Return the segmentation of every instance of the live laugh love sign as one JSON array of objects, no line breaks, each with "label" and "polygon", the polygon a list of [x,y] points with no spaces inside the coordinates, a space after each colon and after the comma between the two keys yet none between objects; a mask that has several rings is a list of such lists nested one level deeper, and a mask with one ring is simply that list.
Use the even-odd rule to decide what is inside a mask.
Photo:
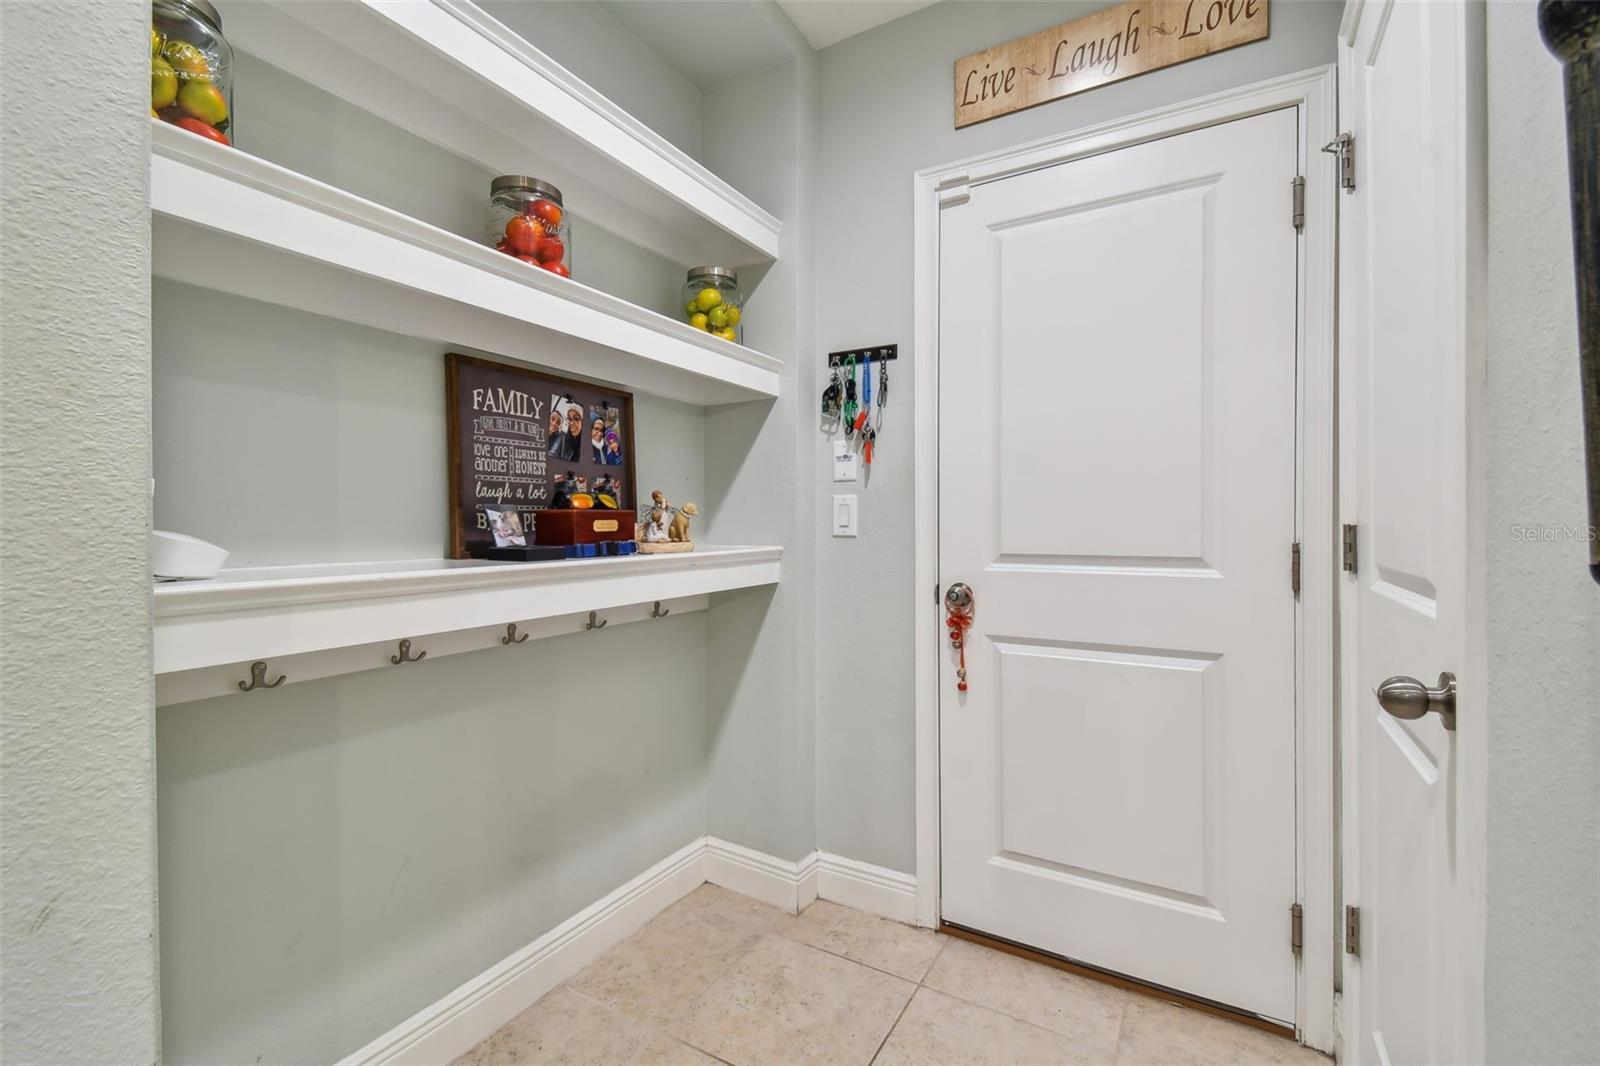
[{"label": "live laugh love sign", "polygon": [[1096,13],[959,59],[955,65],[955,124],[957,128],[1103,86],[1110,83],[1266,38],[1269,33],[1269,0],[1131,0]]}]

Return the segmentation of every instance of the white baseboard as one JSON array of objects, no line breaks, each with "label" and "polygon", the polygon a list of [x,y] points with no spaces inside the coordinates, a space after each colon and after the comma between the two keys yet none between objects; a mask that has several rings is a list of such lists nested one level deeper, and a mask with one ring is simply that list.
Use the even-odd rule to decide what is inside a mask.
[{"label": "white baseboard", "polygon": [[915,924],[917,919],[917,880],[913,875],[819,851],[816,855],[816,897],[906,924]]},{"label": "white baseboard", "polygon": [[[795,914],[802,908],[800,887],[803,881],[810,881],[809,874],[815,858],[814,853],[797,862],[780,859],[715,837],[706,837],[706,881]],[[815,898],[814,890],[806,902]]]},{"label": "white baseboard", "polygon": [[340,1066],[438,1066],[466,1053],[558,984],[572,976],[673,903],[708,881],[795,914],[819,897],[901,922],[915,922],[916,888],[913,876],[818,851],[798,861],[783,860],[712,836],[691,843],[341,1061]]},{"label": "white baseboard", "polygon": [[386,1033],[341,1061],[340,1066],[365,1066],[369,1064],[439,1066],[466,1053],[562,981],[568,979],[666,908],[705,882],[705,840],[694,841]]}]

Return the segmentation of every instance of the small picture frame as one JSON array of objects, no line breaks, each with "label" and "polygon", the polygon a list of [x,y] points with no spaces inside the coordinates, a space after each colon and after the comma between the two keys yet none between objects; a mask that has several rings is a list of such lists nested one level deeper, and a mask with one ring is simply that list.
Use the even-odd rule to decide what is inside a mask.
[{"label": "small picture frame", "polygon": [[514,508],[491,506],[485,506],[484,512],[495,547],[499,548],[514,547],[527,547],[528,539],[521,515]]}]

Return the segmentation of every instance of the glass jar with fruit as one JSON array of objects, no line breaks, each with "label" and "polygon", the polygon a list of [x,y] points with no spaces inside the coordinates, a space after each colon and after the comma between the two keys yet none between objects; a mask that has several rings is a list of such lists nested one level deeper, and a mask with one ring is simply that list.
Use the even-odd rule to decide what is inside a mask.
[{"label": "glass jar with fruit", "polygon": [[224,145],[229,144],[234,130],[232,87],[233,52],[221,31],[221,16],[208,0],[154,0],[152,7],[151,50],[151,115]]},{"label": "glass jar with fruit", "polygon": [[525,262],[565,277],[571,277],[568,259],[570,248],[570,227],[564,213],[561,191],[550,184],[528,176],[508,175],[492,179],[489,235],[496,248]]},{"label": "glass jar with fruit", "polygon": [[690,270],[681,295],[685,316],[690,325],[732,342],[742,343],[742,309],[745,294],[739,289],[737,275],[732,269],[716,266],[700,266]]}]

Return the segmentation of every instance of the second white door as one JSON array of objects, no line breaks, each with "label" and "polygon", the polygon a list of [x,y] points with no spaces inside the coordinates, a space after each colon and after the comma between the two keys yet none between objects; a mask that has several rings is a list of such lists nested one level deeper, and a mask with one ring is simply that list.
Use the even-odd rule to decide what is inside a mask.
[{"label": "second white door", "polygon": [[1290,218],[1291,180],[1297,172],[1297,114],[1285,109],[975,186],[968,201],[942,211],[940,282],[940,570],[942,584],[968,582],[977,600],[966,650],[969,690],[957,693],[954,650],[943,656],[940,682],[941,908],[943,920],[1291,1024],[1295,1014],[1295,967],[1288,930],[1296,894],[1294,604],[1289,565],[1295,529],[1296,239]]}]

